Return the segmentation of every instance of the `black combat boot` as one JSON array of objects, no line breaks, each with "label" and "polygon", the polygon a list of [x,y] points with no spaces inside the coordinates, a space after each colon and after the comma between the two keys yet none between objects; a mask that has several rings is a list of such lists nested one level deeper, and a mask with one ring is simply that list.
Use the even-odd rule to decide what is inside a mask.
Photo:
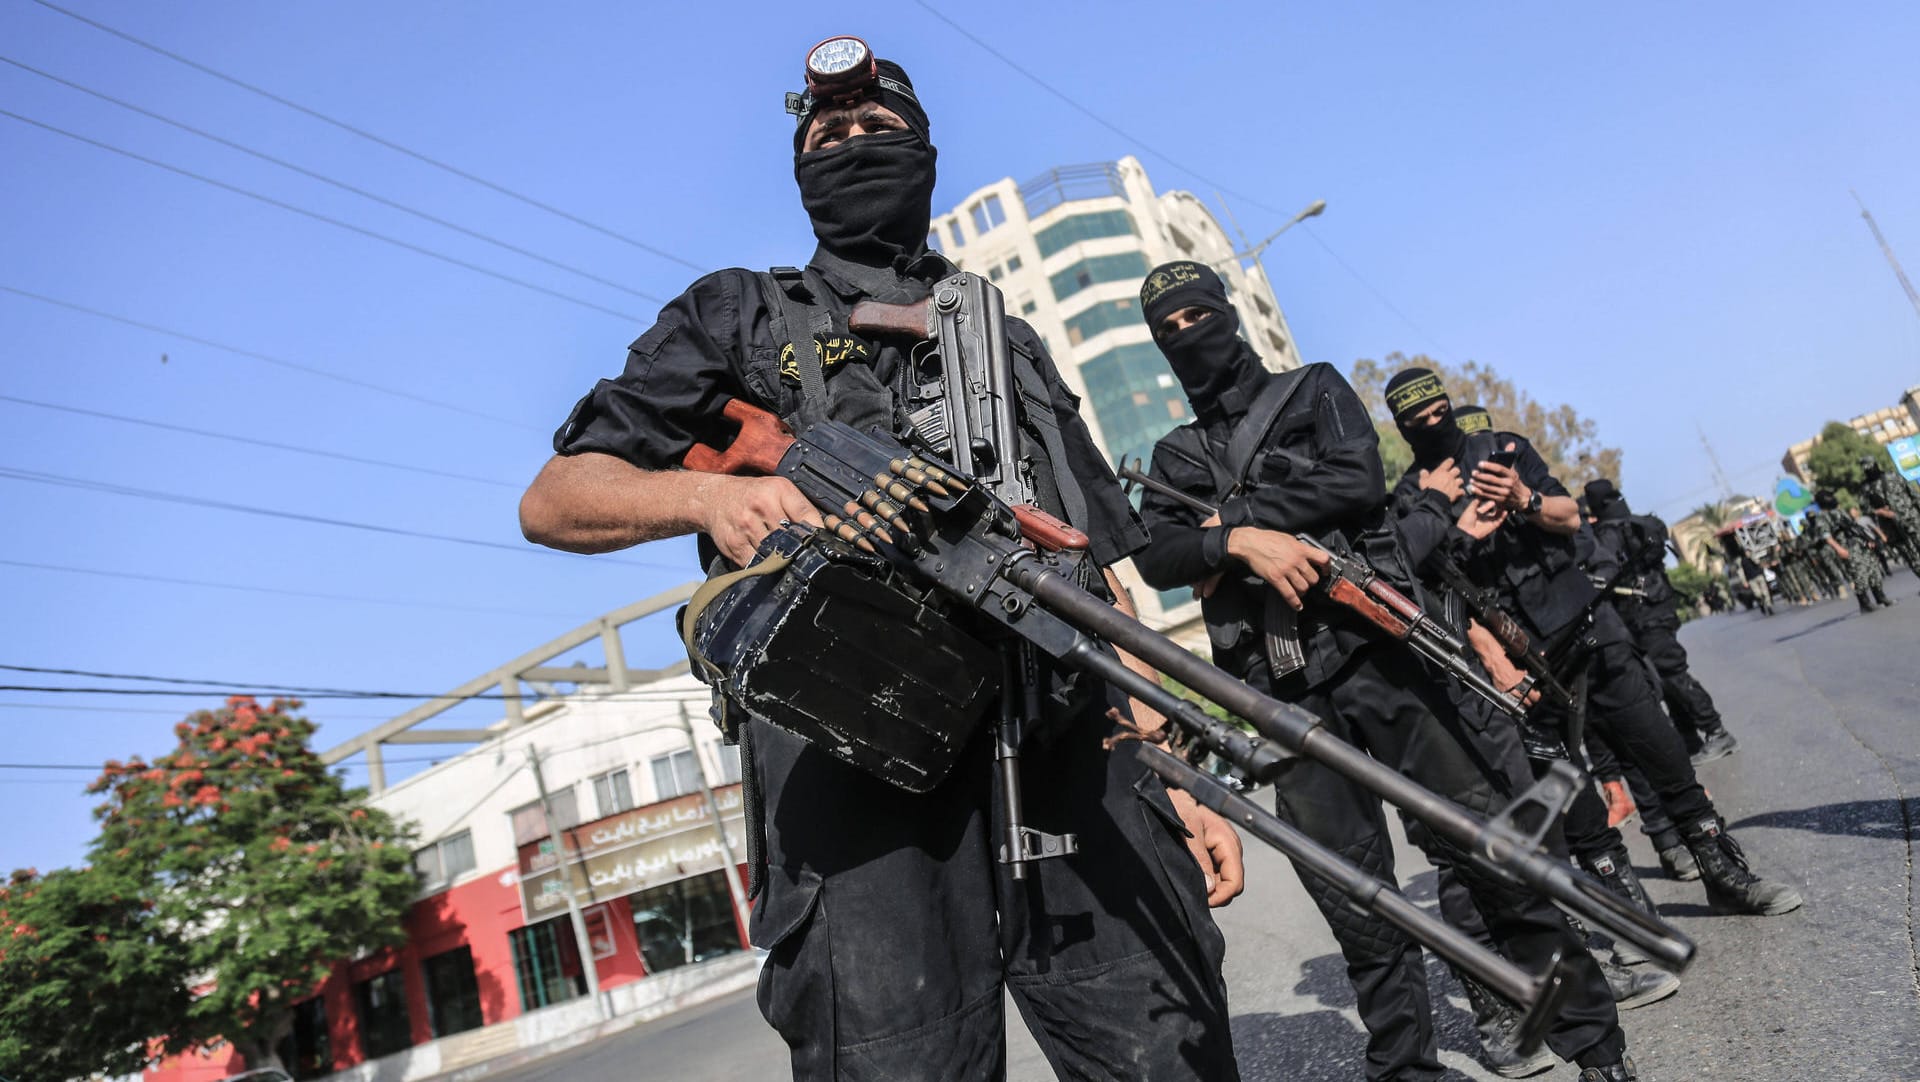
[{"label": "black combat boot", "polygon": [[1699,868],[1691,853],[1687,848],[1677,829],[1671,829],[1654,834],[1650,840],[1656,849],[1659,860],[1668,877],[1678,881],[1692,881],[1700,878]]},{"label": "black combat boot", "polygon": [[[1586,869],[1611,891],[1646,912],[1657,915],[1657,911],[1638,880],[1625,849],[1621,847],[1583,861]],[[1612,954],[1613,963],[1621,967],[1641,965],[1652,960],[1636,947],[1626,941],[1614,940]]]},{"label": "black combat boot", "polygon": [[1894,606],[1895,602],[1886,595],[1884,588],[1877,586],[1874,590],[1875,597],[1879,605],[1884,608]]},{"label": "black combat boot", "polygon": [[1637,1082],[1638,1078],[1631,1056],[1624,1056],[1621,1062],[1601,1067],[1590,1067],[1583,1069],[1579,1077],[1579,1082]]},{"label": "black combat boot", "polygon": [[1473,979],[1456,971],[1473,1011],[1476,1032],[1481,1046],[1483,1063],[1504,1078],[1525,1078],[1550,1070],[1559,1060],[1542,1047],[1530,1055],[1522,1055],[1517,1048],[1520,1015],[1516,1009]]},{"label": "black combat boot", "polygon": [[1722,724],[1703,734],[1702,747],[1690,756],[1691,763],[1696,766],[1722,758],[1733,753],[1738,747],[1737,741]]},{"label": "black combat boot", "polygon": [[1616,962],[1595,958],[1605,976],[1618,1010],[1630,1010],[1664,999],[1678,992],[1681,982],[1677,976],[1655,967],[1630,968]]},{"label": "black combat boot", "polygon": [[1751,874],[1741,846],[1724,831],[1718,817],[1708,816],[1681,828],[1687,846],[1697,861],[1711,907],[1718,912],[1763,915],[1778,915],[1797,909],[1803,904],[1803,897],[1793,888],[1783,883],[1764,881]]}]

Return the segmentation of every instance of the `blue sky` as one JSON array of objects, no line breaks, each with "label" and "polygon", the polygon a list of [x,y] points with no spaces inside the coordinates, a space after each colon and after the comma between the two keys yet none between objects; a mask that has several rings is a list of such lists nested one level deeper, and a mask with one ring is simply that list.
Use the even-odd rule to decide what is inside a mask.
[{"label": "blue sky", "polygon": [[[797,10],[795,5],[150,3],[60,0],[79,13],[704,268],[801,262],[812,245],[791,181],[790,123],[779,106],[810,43],[857,31],[910,70],[933,116],[942,208],[991,180],[1137,153],[1158,186],[1225,197],[1249,234],[1264,235],[1317,197],[1330,209],[1268,250],[1266,262],[1306,357],[1340,364],[1399,350],[1488,363],[1546,402],[1574,402],[1626,456],[1622,487],[1639,506],[1678,516],[1713,493],[1695,425],[1707,431],[1737,488],[1768,489],[1784,448],[1830,420],[1889,405],[1920,378],[1920,328],[1847,194],[1857,188],[1895,247],[1920,271],[1920,86],[1909,74],[1920,18],[1912,4],[1547,6],[1014,4],[991,0]],[[0,116],[0,284],[321,370],[307,372],[0,291],[0,468],[513,546],[518,490],[546,458],[550,431],[695,270],[449,175],[26,0],[2,0],[0,54],[651,296],[593,282],[201,139],[3,63],[0,108],[576,299],[559,299]],[[440,691],[693,571],[690,542],[662,542],[608,562],[405,537],[25,480],[0,472],[1,664],[422,692]],[[173,720],[208,701],[0,692],[10,762],[81,763],[167,749]],[[0,867],[76,863],[92,833],[82,773],[0,769]],[[464,475],[424,475],[49,409],[78,408]],[[406,704],[314,702],[324,744],[371,726]],[[672,661],[678,647],[659,624],[628,646],[642,664]],[[101,571],[327,595],[322,598],[107,577]],[[933,11],[960,23],[1071,103],[957,33]]]}]

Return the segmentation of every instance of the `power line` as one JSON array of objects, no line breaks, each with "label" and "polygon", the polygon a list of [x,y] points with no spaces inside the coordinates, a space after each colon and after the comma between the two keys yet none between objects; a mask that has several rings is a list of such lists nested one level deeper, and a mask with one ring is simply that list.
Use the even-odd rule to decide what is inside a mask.
[{"label": "power line", "polygon": [[656,303],[665,303],[661,298],[577,267],[426,212],[191,125],[0,54],[0,61],[35,75],[221,145],[437,225],[589,280]]},{"label": "power line", "polygon": [[[0,664],[0,670],[51,676],[70,676],[172,685],[192,685],[194,690],[174,691],[169,688],[104,688],[0,687],[0,691],[40,691],[70,693],[220,695],[239,691],[306,696],[315,698],[418,699],[464,701],[499,701],[525,698],[497,692],[480,692],[458,695],[302,686],[252,681],[239,681],[122,673],[66,668]],[[689,694],[673,691],[630,690],[595,697],[597,701],[675,701],[688,698]]]},{"label": "power line", "polygon": [[574,614],[482,606],[474,606],[296,590],[113,570],[34,562],[0,558],[0,565],[47,571],[243,592],[414,608],[538,618],[572,618]]},{"label": "power line", "polygon": [[239,356],[363,389],[529,431],[544,431],[537,426],[402,390],[348,376],[186,332],[0,283],[0,291],[43,303],[190,342]]},{"label": "power line", "polygon": [[34,0],[44,7],[251,93],[505,196],[641,250],[699,272],[706,268],[651,245],[382,137],[122,31],[44,0]]},{"label": "power line", "polygon": [[484,266],[332,217],[98,140],[0,108],[1,116],[239,195],[464,269],[630,322],[645,322],[642,317],[609,307],[488,268]]},{"label": "power line", "polygon": [[[122,715],[146,715],[170,717],[179,721],[182,716],[177,709],[83,705],[66,703],[0,702],[0,709],[14,709],[57,712],[102,713]],[[337,720],[391,720],[393,715],[389,713],[371,714],[348,714],[328,712],[325,716],[315,720],[320,724],[329,724]]]},{"label": "power line", "polygon": [[[1156,158],[1227,195],[1276,215],[1287,213],[1260,200],[1233,189],[1201,173],[1122,128],[1023,66],[936,8],[927,0],[914,0],[918,6],[1017,73],[1091,120]],[[1310,235],[1351,275],[1390,311],[1423,337],[1433,338],[1374,287],[1315,233],[1309,230]],[[34,0],[45,5],[48,0]]]},{"label": "power line", "polygon": [[[225,501],[120,485],[4,466],[0,466],[0,478],[228,511],[421,539],[425,539],[525,554],[572,557],[582,555],[526,544],[512,544],[346,520],[297,512],[258,507]],[[590,558],[603,561],[663,570],[684,570],[680,567],[655,561],[635,560],[602,554]]]},{"label": "power line", "polygon": [[410,464],[350,455],[345,453],[312,448],[117,414],[0,394],[0,401],[210,438],[365,465],[369,465],[517,490],[523,486],[500,480]]}]

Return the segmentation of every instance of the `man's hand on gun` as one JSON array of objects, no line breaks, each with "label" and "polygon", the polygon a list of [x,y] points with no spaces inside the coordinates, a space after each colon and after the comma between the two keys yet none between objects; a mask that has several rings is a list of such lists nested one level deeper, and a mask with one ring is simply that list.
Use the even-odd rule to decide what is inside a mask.
[{"label": "man's hand on gun", "polygon": [[703,528],[724,556],[741,568],[752,561],[761,542],[774,530],[787,523],[801,523],[815,527],[822,526],[822,517],[810,500],[787,478],[778,476],[746,477],[711,475],[715,488],[712,499],[707,502],[708,516]]},{"label": "man's hand on gun", "polygon": [[[1525,682],[1527,675],[1523,669],[1512,662],[1495,636],[1476,621],[1470,620],[1468,628],[1469,643],[1481,661],[1495,687],[1510,694],[1516,694],[1519,687]],[[1529,689],[1520,699],[1523,705],[1530,707],[1540,700],[1541,692],[1537,689]]]},{"label": "man's hand on gun", "polygon": [[1228,536],[1227,551],[1275,589],[1294,610],[1303,610],[1306,592],[1320,580],[1318,569],[1326,566],[1331,558],[1326,551],[1307,545],[1288,533],[1252,527],[1237,527]]}]

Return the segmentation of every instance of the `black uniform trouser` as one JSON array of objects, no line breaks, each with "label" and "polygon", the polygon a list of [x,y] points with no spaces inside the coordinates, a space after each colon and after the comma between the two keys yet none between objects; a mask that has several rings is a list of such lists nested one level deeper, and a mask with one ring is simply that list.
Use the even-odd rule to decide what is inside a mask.
[{"label": "black uniform trouser", "polygon": [[[1332,734],[1367,751],[1376,759],[1482,816],[1500,810],[1517,792],[1513,761],[1491,762],[1479,756],[1446,687],[1404,649],[1362,649],[1336,676],[1311,689],[1298,677],[1282,682],[1277,695],[1314,713]],[[1354,914],[1337,891],[1304,872],[1301,877],[1339,942],[1369,1036],[1368,1079],[1434,1079],[1445,1074],[1436,1059],[1431,1005],[1419,946],[1383,921]],[[1421,829],[1413,840],[1455,865],[1496,943],[1521,967],[1539,973],[1557,951],[1573,961],[1576,987],[1546,1040],[1556,1054],[1590,1067],[1618,1061],[1625,1043],[1606,981],[1557,910],[1538,895],[1506,885]],[[1315,761],[1295,758],[1287,763],[1274,782],[1278,812],[1305,832],[1389,883],[1394,882],[1392,854],[1379,799]]]},{"label": "black uniform trouser", "polygon": [[1690,672],[1686,651],[1677,638],[1677,626],[1658,621],[1632,628],[1635,641],[1657,674],[1664,703],[1673,722],[1680,731],[1689,751],[1697,751],[1705,735],[1723,729],[1723,722],[1707,690]]},{"label": "black uniform trouser", "polygon": [[1008,990],[1055,1072],[1064,1078],[1236,1080],[1221,965],[1225,943],[1208,910],[1201,871],[1185,846],[1185,832],[1156,776],[1099,745],[1107,726],[1091,718],[1042,749],[1024,748],[1025,820],[1037,829],[1078,834],[1079,854],[1030,864],[1026,881],[1016,883],[992,855],[998,841],[989,725],[965,751],[953,775],[928,794],[912,794],[858,771],[782,730],[753,721],[753,764],[764,800],[768,869],[749,924],[752,942],[769,951],[757,992],[760,1010],[789,1045],[795,1080],[1002,1079],[1005,1074],[1003,987]]},{"label": "black uniform trouser", "polygon": [[1590,637],[1598,643],[1588,660],[1588,724],[1620,760],[1623,767],[1638,767],[1671,821],[1682,825],[1717,814],[1699,783],[1679,733],[1662,708],[1654,680],[1617,614],[1607,604],[1596,607]]}]

